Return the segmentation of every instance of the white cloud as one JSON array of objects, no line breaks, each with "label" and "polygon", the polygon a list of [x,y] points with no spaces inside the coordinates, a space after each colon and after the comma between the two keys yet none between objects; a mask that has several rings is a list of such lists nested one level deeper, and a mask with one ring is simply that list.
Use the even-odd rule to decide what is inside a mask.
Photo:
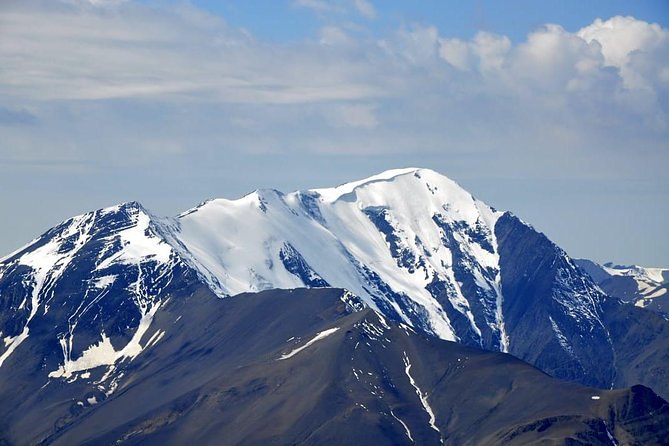
[{"label": "white cloud", "polygon": [[376,11],[373,5],[370,1],[366,0],[354,0],[354,6],[360,15],[369,19],[374,19],[376,16]]},{"label": "white cloud", "polygon": [[597,71],[601,69],[603,60],[598,48],[589,44],[577,36],[568,32],[556,25],[546,25],[545,27],[530,34],[527,41],[515,48],[508,63],[510,75],[531,83],[533,87],[558,94],[563,93],[569,82],[583,76],[596,75]]},{"label": "white cloud", "polygon": [[579,30],[576,34],[588,42],[597,41],[601,46],[601,50],[607,65],[622,67],[628,63],[630,55],[635,51],[650,52],[654,51],[658,48],[669,43],[669,31],[656,24],[652,24],[629,17],[617,16],[605,21],[598,18],[591,24]]},{"label": "white cloud", "polygon": [[457,38],[451,39],[442,39],[439,43],[439,55],[450,64],[459,69],[465,71],[471,70],[473,65],[473,52],[470,47],[469,43]]},{"label": "white cloud", "polygon": [[452,65],[462,70],[480,69],[483,72],[495,69],[500,69],[504,63],[505,58],[511,47],[511,43],[508,37],[504,36],[499,36],[485,32],[479,32],[471,42],[466,42],[459,39],[453,39],[443,38],[439,39],[439,52],[440,56]]},{"label": "white cloud", "polygon": [[321,29],[320,34],[320,43],[327,45],[336,45],[340,46],[352,44],[355,42],[345,31],[338,27],[334,26],[326,26]]},{"label": "white cloud", "polygon": [[[667,93],[667,83],[663,80],[669,63],[669,31],[658,26],[628,17],[615,17],[605,21],[599,20],[575,33],[568,32],[558,25],[546,25],[529,34],[527,40],[513,46],[508,38],[479,32],[471,41],[439,37],[439,55],[453,67],[478,77],[476,89],[488,95],[510,96],[522,102],[523,111],[533,110],[540,115],[560,113],[565,120],[573,114],[585,121],[590,120],[598,125],[613,125],[614,121],[625,128],[642,123],[638,129],[654,132],[664,132],[669,125],[668,105],[664,99]],[[577,130],[574,135],[591,136],[595,133],[594,128]],[[635,124],[625,123],[625,119],[632,119]],[[573,125],[563,128],[574,130]]]},{"label": "white cloud", "polygon": [[403,28],[398,31],[392,40],[385,40],[381,41],[381,47],[389,52],[402,57],[414,65],[434,63],[437,53],[439,36],[438,29],[434,26],[422,26],[414,24],[409,28]]},{"label": "white cloud", "polygon": [[[595,42],[600,45],[605,64],[619,69],[626,85],[631,88],[653,88],[653,78],[657,74],[661,75],[662,71],[669,67],[669,30],[663,28],[657,24],[652,24],[629,17],[617,16],[605,21],[597,19],[590,25],[583,28],[577,32],[578,36],[588,42]],[[645,71],[649,61],[651,65],[651,73]]]},{"label": "white cloud", "polygon": [[164,100],[188,97],[193,100],[239,103],[299,103],[323,100],[345,100],[374,97],[380,94],[375,85],[363,79],[356,81],[347,77],[346,69],[351,67],[321,53],[320,48],[305,46],[297,52],[294,48],[272,47],[255,42],[244,32],[230,28],[220,19],[189,7],[157,11],[131,5],[110,13],[102,10],[71,10],[59,8],[16,8],[0,15],[0,65],[6,68],[0,73],[0,95],[38,99],[101,99],[145,97]]}]

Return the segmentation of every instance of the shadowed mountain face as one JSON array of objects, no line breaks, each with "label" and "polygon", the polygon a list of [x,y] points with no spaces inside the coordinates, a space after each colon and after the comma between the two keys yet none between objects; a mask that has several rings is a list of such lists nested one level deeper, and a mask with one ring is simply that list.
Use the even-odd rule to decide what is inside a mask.
[{"label": "shadowed mountain face", "polygon": [[604,310],[606,317],[606,323],[613,343],[616,347],[614,361],[616,372],[614,386],[620,386],[628,382],[646,383],[652,388],[659,389],[666,396],[669,379],[669,325],[665,319],[656,313],[632,306],[626,305],[620,305],[618,301],[612,299],[604,303]]},{"label": "shadowed mountain face", "polygon": [[90,375],[69,383],[59,380],[48,381],[47,370],[37,368],[32,374],[14,364],[0,381],[2,436],[7,443],[92,444],[293,444],[526,444],[540,441],[576,444],[657,444],[669,434],[669,405],[645,387],[605,391],[559,381],[508,355],[486,352],[416,333],[404,325],[384,319],[347,292],[334,289],[269,291],[220,300],[204,287],[196,285],[182,293],[171,295],[145,335],[145,341],[158,333],[166,334],[137,360],[116,364],[120,375],[114,392],[107,395],[99,388],[106,368],[91,369]]},{"label": "shadowed mountain face", "polygon": [[613,384],[616,373],[614,361],[616,347],[611,339],[603,319],[602,303],[607,299],[579,269],[566,254],[543,235],[535,231],[510,214],[504,214],[497,223],[496,232],[500,247],[502,292],[507,298],[504,303],[505,318],[509,335],[512,340],[510,352],[520,358],[537,366],[551,375],[603,388],[609,388]]}]

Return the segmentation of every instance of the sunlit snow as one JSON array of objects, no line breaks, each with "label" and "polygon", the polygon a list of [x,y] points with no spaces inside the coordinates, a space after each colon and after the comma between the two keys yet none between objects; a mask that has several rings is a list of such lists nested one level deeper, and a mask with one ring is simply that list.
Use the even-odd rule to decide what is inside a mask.
[{"label": "sunlit snow", "polygon": [[304,345],[294,350],[289,353],[282,355],[278,360],[283,360],[288,359],[294,356],[303,350],[314,344],[316,342],[330,335],[339,330],[339,327],[336,327],[319,332],[315,337],[310,340]]},{"label": "sunlit snow", "polygon": [[[472,267],[499,272],[499,257],[493,227],[501,214],[476,199],[451,180],[431,170],[410,168],[388,171],[366,179],[328,189],[316,189],[285,194],[272,190],[258,190],[238,200],[214,199],[180,216],[177,238],[184,244],[195,266],[214,291],[223,296],[256,291],[266,288],[293,288],[305,286],[304,280],[285,269],[280,256],[283,246],[290,245],[310,269],[304,273],[310,277],[319,277],[333,287],[345,288],[363,299],[368,306],[377,309],[376,300],[381,299],[395,311],[408,326],[417,317],[401,307],[390,293],[400,294],[424,311],[423,321],[435,335],[448,340],[459,340],[442,306],[426,287],[436,278],[450,284],[453,289],[448,295],[455,309],[467,317],[475,333],[481,333],[470,306],[454,276],[452,252],[444,245],[442,228],[431,220],[437,214],[446,222],[482,227],[493,253],[462,237],[455,240],[472,260]],[[365,209],[384,208],[389,223],[395,230],[398,246],[416,259],[418,266],[411,270],[401,266],[391,252],[384,236],[370,219]],[[489,281],[480,276],[480,284],[497,298],[492,318],[487,323],[498,334],[501,351],[509,348],[501,309],[503,300],[499,278]]]}]

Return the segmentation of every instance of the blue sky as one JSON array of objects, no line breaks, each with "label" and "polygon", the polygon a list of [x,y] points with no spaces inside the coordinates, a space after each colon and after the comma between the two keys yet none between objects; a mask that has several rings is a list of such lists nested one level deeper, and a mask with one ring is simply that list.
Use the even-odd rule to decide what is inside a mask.
[{"label": "blue sky", "polygon": [[231,25],[245,28],[259,38],[281,42],[301,40],[314,36],[323,22],[336,22],[343,19],[363,23],[366,30],[378,35],[406,24],[415,22],[433,24],[450,36],[470,39],[480,30],[506,35],[516,42],[524,40],[529,32],[547,23],[556,23],[571,31],[575,31],[591,23],[597,18],[606,18],[618,15],[630,15],[642,20],[667,25],[669,18],[669,4],[660,0],[623,1],[619,0],[593,0],[589,1],[569,0],[535,1],[531,0],[483,1],[460,1],[426,0],[417,1],[389,0],[378,2],[375,8],[376,14],[373,20],[344,13],[331,17],[307,8],[301,8],[289,0],[270,1],[266,0],[226,1],[205,0],[191,2],[201,8],[224,17]]},{"label": "blue sky", "polygon": [[282,190],[326,186],[369,176],[386,169],[410,166],[429,167],[450,177],[490,205],[515,212],[575,256],[654,266],[669,266],[669,180],[665,170],[669,164],[669,8],[664,1],[471,2],[372,0],[193,1],[129,0],[8,0],[0,3],[0,178],[1,195],[0,252],[7,253],[70,216],[123,201],[138,200],[158,215],[174,215],[210,197],[236,198],[256,188],[270,187]]}]

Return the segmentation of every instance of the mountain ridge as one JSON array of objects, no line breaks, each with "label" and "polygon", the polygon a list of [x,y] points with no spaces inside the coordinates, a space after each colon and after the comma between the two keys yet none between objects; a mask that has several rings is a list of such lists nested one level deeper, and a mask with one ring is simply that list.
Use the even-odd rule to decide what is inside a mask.
[{"label": "mountain ridge", "polygon": [[576,259],[577,264],[588,273],[604,292],[625,302],[665,315],[669,315],[669,268],[652,268],[635,265],[616,265],[611,262],[601,265],[588,259]]}]

